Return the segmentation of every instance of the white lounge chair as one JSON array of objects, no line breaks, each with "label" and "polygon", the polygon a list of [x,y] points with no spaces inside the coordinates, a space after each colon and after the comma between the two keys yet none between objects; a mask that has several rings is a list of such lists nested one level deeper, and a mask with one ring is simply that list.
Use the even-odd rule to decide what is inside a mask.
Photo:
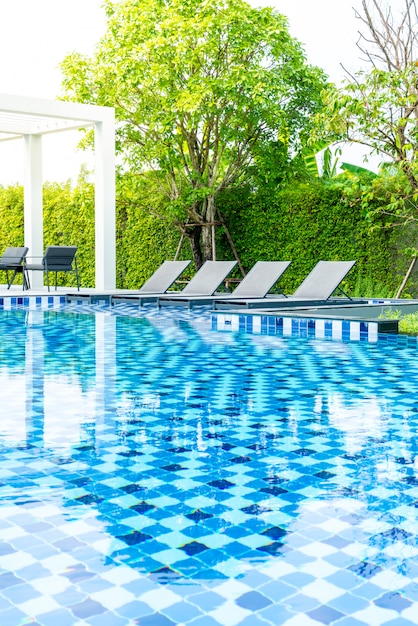
[{"label": "white lounge chair", "polygon": [[223,281],[228,275],[236,264],[236,261],[206,261],[182,291],[176,292],[163,291],[146,293],[141,290],[134,292],[128,292],[117,294],[111,296],[111,303],[118,301],[128,301],[137,303],[141,305],[148,302],[159,302],[163,298],[169,301],[173,300],[175,302],[176,298],[181,295],[198,296],[212,295]]},{"label": "white lounge chair", "polygon": [[[334,292],[338,291],[343,294],[345,300],[352,300],[343,291],[340,286],[341,282],[352,268],[356,261],[319,261],[294,293],[290,296],[277,298],[269,297],[260,299],[248,298],[239,299],[226,297],[214,300],[214,309],[225,309],[239,306],[249,308],[262,308],[266,309],[281,308],[287,308],[293,306],[304,305],[319,306],[322,304],[329,304],[335,301],[330,299]],[[341,302],[340,298],[337,302]]]},{"label": "white lounge chair", "polygon": [[[239,299],[260,298],[264,298],[269,291],[279,280],[290,264],[290,261],[258,261],[245,276],[231,294],[225,294],[225,298],[229,300]],[[210,304],[221,297],[223,297],[219,294],[209,295],[195,295],[191,293],[186,293],[184,289],[179,295],[175,297],[175,302],[179,304],[186,304],[190,307]],[[164,296],[158,299],[161,305],[165,304],[168,298]]]}]

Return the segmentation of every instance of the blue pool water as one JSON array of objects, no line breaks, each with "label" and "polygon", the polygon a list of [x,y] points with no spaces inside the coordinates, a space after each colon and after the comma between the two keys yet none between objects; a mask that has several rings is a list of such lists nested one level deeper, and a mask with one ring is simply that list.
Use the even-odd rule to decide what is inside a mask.
[{"label": "blue pool water", "polygon": [[70,307],[63,311],[0,311],[0,419],[0,626],[35,624],[42,626],[92,625],[191,626],[302,626],[326,624],[406,626],[418,623],[418,368],[417,349],[391,342],[353,342],[215,331],[209,313],[147,307],[140,311],[119,304],[113,311],[105,307]]}]

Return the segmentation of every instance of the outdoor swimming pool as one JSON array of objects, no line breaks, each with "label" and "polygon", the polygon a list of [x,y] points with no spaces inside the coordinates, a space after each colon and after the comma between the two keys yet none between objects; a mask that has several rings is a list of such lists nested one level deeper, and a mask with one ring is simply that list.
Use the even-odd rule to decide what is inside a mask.
[{"label": "outdoor swimming pool", "polygon": [[153,308],[68,306],[66,310],[0,311],[0,384],[2,399],[0,410],[0,626],[138,625],[145,626],[303,626],[318,624],[406,626],[418,623],[418,350],[395,338],[390,342],[343,341],[215,331],[208,312]]}]

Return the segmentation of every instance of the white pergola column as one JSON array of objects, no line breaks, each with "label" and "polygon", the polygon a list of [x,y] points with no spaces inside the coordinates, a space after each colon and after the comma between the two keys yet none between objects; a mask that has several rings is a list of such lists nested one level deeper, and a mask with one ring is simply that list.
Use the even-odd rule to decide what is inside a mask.
[{"label": "white pergola column", "polygon": [[[28,257],[42,257],[43,253],[43,209],[42,186],[42,135],[24,135],[24,245],[29,248]],[[31,287],[36,289],[43,286],[43,272],[32,272],[30,277]],[[40,262],[41,258],[33,260],[33,262]]]},{"label": "white pergola column", "polygon": [[95,278],[96,288],[112,290],[116,288],[116,222],[115,199],[115,148],[114,115],[113,108],[107,112],[106,120],[95,123]]},{"label": "white pergola column", "polygon": [[[42,175],[42,135],[52,133],[94,126],[95,130],[95,269],[95,287],[100,290],[113,290],[116,285],[116,226],[115,203],[115,118],[113,108],[69,102],[47,100],[16,96],[0,93],[0,141],[7,141],[24,137],[25,143],[24,219],[25,223],[25,244],[29,249],[29,256],[43,256]],[[33,287],[41,287],[43,283],[42,272],[33,272],[31,283]]]}]

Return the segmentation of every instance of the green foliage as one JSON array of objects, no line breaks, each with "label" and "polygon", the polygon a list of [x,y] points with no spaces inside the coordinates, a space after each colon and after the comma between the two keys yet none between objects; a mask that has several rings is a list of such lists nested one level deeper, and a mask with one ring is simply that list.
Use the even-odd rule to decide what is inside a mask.
[{"label": "green foliage", "polygon": [[311,176],[316,178],[319,177],[319,172],[317,158],[318,153],[328,147],[329,142],[325,140],[318,140],[318,141],[307,146],[302,149],[302,156],[307,170]]},{"label": "green foliage", "polygon": [[[374,210],[385,199],[390,187],[386,178],[378,184],[367,172],[357,176],[347,172],[331,179],[299,180],[286,181],[273,192],[269,186],[255,190],[243,186],[224,190],[219,199],[219,207],[244,267],[248,271],[257,260],[291,260],[292,264],[280,283],[286,293],[292,293],[318,260],[356,260],[356,264],[341,287],[352,296],[393,297],[402,282],[416,248],[417,229],[412,226],[395,229],[386,227],[392,218]],[[117,183],[117,287],[137,289],[165,259],[174,259],[180,240],[178,230],[160,217],[167,201],[151,173],[141,175],[129,174],[119,175]],[[94,194],[92,185],[82,176],[73,190],[69,184],[46,184],[44,190],[45,244],[77,245],[82,286],[94,286]],[[0,249],[10,245],[23,245],[23,191],[20,186],[0,189]],[[223,259],[233,259],[233,254],[224,229],[217,229],[217,257]],[[416,296],[418,292],[418,277],[413,273],[402,296]],[[179,258],[192,259],[189,241],[185,238]],[[64,276],[61,284],[69,284],[70,276]]]},{"label": "green foliage", "polygon": [[[117,184],[117,280],[118,286],[128,288],[138,288],[164,260],[174,258],[179,243],[180,237],[178,230],[162,217],[164,213],[164,205],[167,201],[154,179],[154,175],[150,173],[139,175],[127,173],[118,177]],[[192,259],[189,243],[185,242],[181,250],[180,259]]]},{"label": "green foliage", "polygon": [[[17,185],[0,188],[0,245],[1,243],[0,254],[2,254],[7,246],[16,247],[24,245],[24,226],[23,203],[23,187]],[[21,277],[17,276],[15,281],[17,285],[21,281]],[[4,274],[2,271],[2,278]]]},{"label": "green foliage", "polygon": [[[46,183],[43,188],[44,214],[44,247],[51,245],[74,245],[78,246],[77,259],[81,283],[84,287],[94,285],[95,268],[94,257],[95,242],[94,229],[95,222],[94,215],[94,186],[81,177],[76,188],[72,189],[69,182],[62,185],[55,183]],[[75,285],[75,277],[71,274],[58,276],[59,284]]]},{"label": "green foliage", "polygon": [[[324,140],[309,144],[303,148],[301,154],[307,171],[311,177],[316,178],[321,177],[326,179],[330,179],[335,177],[339,174],[338,170],[344,171],[356,175],[360,175],[368,173],[372,178],[376,176],[371,170],[353,164],[342,162],[340,165],[338,157],[342,154],[342,150],[340,146],[335,147],[333,152],[327,141]],[[322,174],[318,165],[318,156],[322,151]]]},{"label": "green foliage", "polygon": [[389,71],[375,67],[369,71],[359,72],[352,81],[346,81],[341,88],[328,88],[324,93],[325,108],[316,116],[316,128],[310,139],[315,142],[326,139],[330,141],[341,140],[362,144],[391,164],[389,168],[402,184],[392,194],[389,202],[385,204],[385,209],[404,221],[418,220],[418,127],[416,121],[418,65],[414,61],[398,69]]},{"label": "green foliage", "polygon": [[379,316],[379,317],[383,319],[399,319],[399,325],[398,330],[400,334],[414,335],[418,335],[418,312],[403,315],[400,310],[389,310],[389,309]]},{"label": "green foliage", "polygon": [[[311,115],[320,105],[320,93],[325,83],[324,72],[307,64],[302,48],[289,34],[286,18],[271,8],[254,8],[243,0],[121,0],[114,2],[107,0],[105,6],[108,18],[107,30],[91,59],[75,53],[66,57],[61,65],[64,75],[63,85],[68,99],[115,107],[117,121],[117,146],[132,171],[154,170],[157,174],[154,180],[168,199],[165,206],[178,222],[184,224],[186,219],[203,227],[205,259],[211,257],[210,225],[215,219],[215,199],[220,191],[242,181],[251,165],[260,159],[266,164],[266,154],[270,151],[274,161],[277,155],[271,147],[278,144],[287,156],[299,148],[301,136],[307,133]],[[273,171],[266,166],[264,173]]]},{"label": "green foliage", "polygon": [[418,335],[418,313],[412,313],[401,317],[399,325],[399,332],[403,334]]},{"label": "green foliage", "polygon": [[[337,147],[333,153],[327,141],[323,140],[324,141],[318,141],[303,148],[302,155],[307,170],[311,176],[316,178],[320,176],[324,178],[331,178],[337,175],[338,165],[338,157],[341,153],[341,149]],[[318,156],[322,151],[322,172],[320,173],[318,165]]]},{"label": "green foliage", "polygon": [[[57,183],[46,183],[43,189],[44,247],[51,245],[75,245],[79,248],[77,255],[81,286],[94,286],[94,187],[81,178],[76,188],[72,189],[69,182],[61,185]],[[23,219],[23,186],[14,186],[0,189],[0,241],[3,249],[8,246],[20,246],[24,244]],[[71,274],[62,275],[58,274],[58,284],[75,285],[75,277]],[[29,250],[28,257],[34,252]]]},{"label": "green foliage", "polygon": [[376,280],[373,274],[373,268],[368,268],[365,273],[358,273],[353,288],[350,292],[351,297],[365,297],[372,296],[376,298],[393,298],[395,295],[395,286],[389,285],[381,280]]},{"label": "green foliage", "polygon": [[[385,228],[385,216],[366,214],[361,201],[363,192],[370,187],[368,181],[349,178],[345,174],[330,181],[319,179],[307,182],[302,181],[281,187],[273,194],[256,193],[243,189],[222,195],[221,212],[225,215],[233,241],[247,270],[259,259],[276,259],[291,260],[292,264],[280,283],[286,292],[292,293],[318,260],[341,260],[356,259],[356,264],[341,287],[354,296],[393,297],[409,265],[409,259],[403,253],[406,230],[401,228],[395,231]],[[219,246],[220,254],[227,254],[227,241],[221,235]],[[408,289],[414,292],[418,287],[411,279]]]},{"label": "green foliage", "polygon": [[379,319],[397,319],[399,320],[402,316],[402,311],[398,309],[394,310],[389,308],[379,315]]},{"label": "green foliage", "polygon": [[356,165],[343,162],[340,167],[344,171],[349,172],[355,175],[360,175],[366,173],[372,178],[373,178],[377,176],[374,172],[366,168]]},{"label": "green foliage", "polygon": [[24,245],[24,226],[23,203],[23,187],[16,185],[4,188],[0,188],[0,241],[7,242],[6,246],[20,246]]}]

